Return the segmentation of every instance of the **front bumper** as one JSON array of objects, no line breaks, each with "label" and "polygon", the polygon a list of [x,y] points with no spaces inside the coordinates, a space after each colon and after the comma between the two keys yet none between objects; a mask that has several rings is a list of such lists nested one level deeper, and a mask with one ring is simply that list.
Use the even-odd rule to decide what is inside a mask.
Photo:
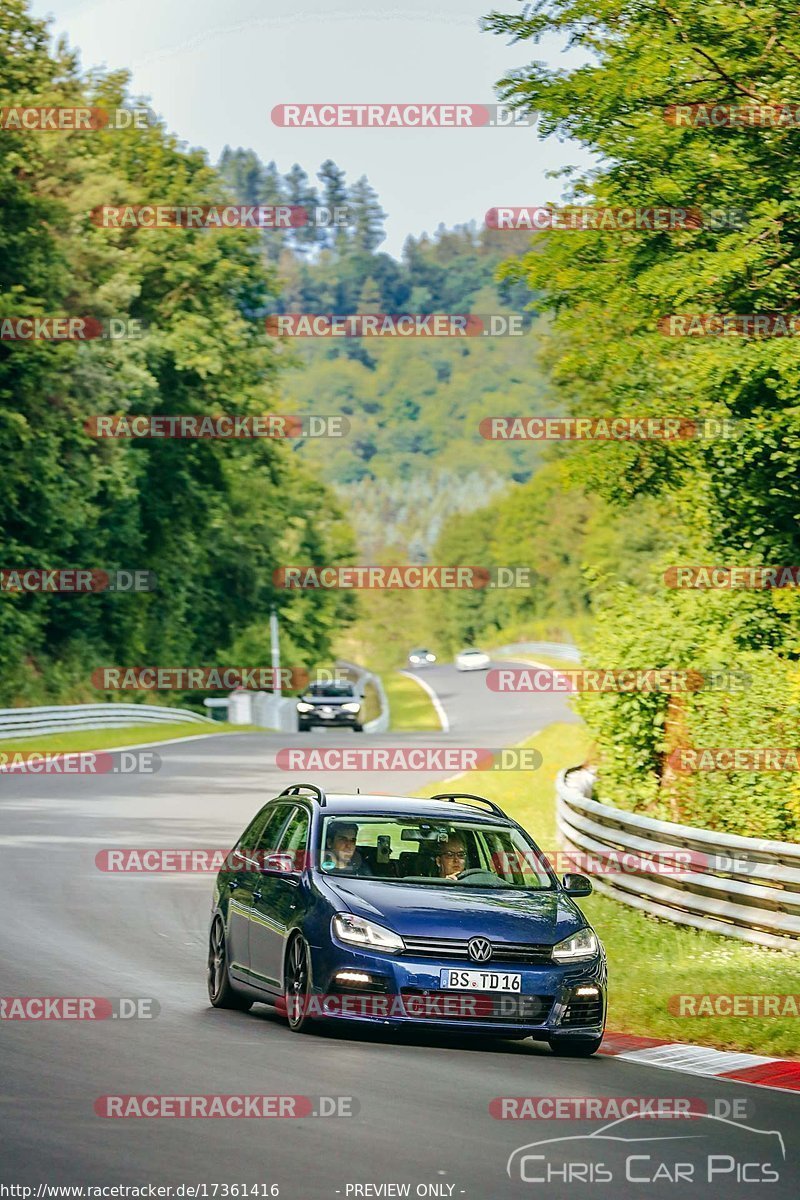
[{"label": "front bumper", "polygon": [[[312,948],[312,974],[317,1015],[334,1020],[352,1020],[387,1026],[435,1026],[465,1032],[520,1035],[546,1040],[559,1035],[588,1039],[601,1036],[605,1022],[607,976],[605,958],[601,955],[582,963],[515,966],[504,962],[500,971],[521,975],[521,993],[465,992],[440,988],[441,968],[464,969],[470,965],[461,960],[416,958],[410,955],[394,956],[363,952],[334,943],[333,949]],[[340,972],[369,977],[369,984],[358,978],[345,983],[339,978]],[[577,995],[578,988],[597,988],[597,995]]]},{"label": "front bumper", "polygon": [[310,727],[314,726],[321,727],[332,727],[351,726],[361,723],[361,713],[343,712],[336,712],[330,715],[324,715],[313,711],[308,713],[297,713],[298,720]]}]

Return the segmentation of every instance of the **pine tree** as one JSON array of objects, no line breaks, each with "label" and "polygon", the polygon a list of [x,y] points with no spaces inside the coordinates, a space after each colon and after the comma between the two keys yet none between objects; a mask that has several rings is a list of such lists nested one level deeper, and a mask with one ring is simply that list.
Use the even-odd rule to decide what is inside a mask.
[{"label": "pine tree", "polygon": [[286,193],[286,200],[288,204],[306,209],[307,213],[307,224],[293,228],[290,239],[295,249],[301,252],[307,252],[326,241],[326,233],[324,229],[318,229],[314,221],[315,216],[314,211],[319,203],[317,189],[309,183],[308,175],[296,162],[285,177]]},{"label": "pine tree", "polygon": [[[346,208],[348,200],[348,191],[345,180],[345,172],[338,167],[332,160],[328,159],[321,166],[317,176],[323,186],[322,195],[322,202],[333,214],[337,208]],[[341,251],[349,236],[348,227],[344,225],[332,225],[327,232],[326,243],[329,247]]]},{"label": "pine tree", "polygon": [[366,176],[361,176],[350,191],[350,203],[352,207],[353,223],[352,245],[354,249],[371,254],[385,238],[383,226],[386,215],[380,205],[376,191],[370,185]]}]

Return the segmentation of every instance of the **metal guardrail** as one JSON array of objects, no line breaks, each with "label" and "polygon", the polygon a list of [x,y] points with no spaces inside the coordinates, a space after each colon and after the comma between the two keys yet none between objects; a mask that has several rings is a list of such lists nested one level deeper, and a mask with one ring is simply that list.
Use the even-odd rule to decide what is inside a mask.
[{"label": "metal guardrail", "polygon": [[[596,890],[628,905],[672,922],[705,930],[774,949],[800,951],[800,844],[779,842],[722,833],[648,818],[591,800],[591,776],[580,768],[561,772],[557,779],[557,820],[562,846],[576,855],[576,869],[592,877]],[[685,869],[675,873],[646,869],[653,857],[674,855],[677,849],[692,852]],[[636,870],[609,870],[610,865],[624,867],[623,854],[632,856]]]},{"label": "metal guardrail", "polygon": [[532,642],[519,642],[498,647],[494,653],[511,654],[545,654],[552,657],[561,658],[571,662],[581,662],[581,655],[577,646],[566,643]]},{"label": "metal guardrail", "polygon": [[0,709],[0,740],[44,734],[122,727],[141,724],[172,722],[193,722],[205,725],[214,724],[211,720],[191,710],[143,704],[100,703],[90,704]]}]

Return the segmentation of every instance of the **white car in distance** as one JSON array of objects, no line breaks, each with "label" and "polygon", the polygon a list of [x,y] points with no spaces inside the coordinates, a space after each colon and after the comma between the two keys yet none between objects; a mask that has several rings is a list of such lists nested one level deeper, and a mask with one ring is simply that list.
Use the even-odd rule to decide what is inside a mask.
[{"label": "white car in distance", "polygon": [[455,665],[459,671],[480,670],[486,670],[490,665],[490,656],[481,650],[474,648],[465,648],[456,655],[455,660]]}]

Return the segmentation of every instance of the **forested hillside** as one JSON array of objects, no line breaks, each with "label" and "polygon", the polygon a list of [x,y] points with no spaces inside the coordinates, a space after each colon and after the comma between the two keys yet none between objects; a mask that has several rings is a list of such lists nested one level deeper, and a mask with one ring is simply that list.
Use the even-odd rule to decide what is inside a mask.
[{"label": "forested hillside", "polygon": [[282,176],[274,163],[262,164],[252,150],[226,148],[218,165],[239,201],[348,208],[348,224],[337,229],[304,227],[284,232],[264,231],[262,253],[278,269],[280,292],[270,300],[269,313],[427,313],[520,314],[524,337],[288,339],[280,352],[297,363],[282,380],[282,396],[293,411],[345,414],[352,424],[348,438],[298,447],[342,496],[355,524],[361,550],[369,556],[393,551],[416,561],[427,558],[444,521],[452,512],[469,512],[513,481],[528,479],[542,457],[536,444],[487,442],[477,433],[480,420],[488,414],[556,412],[556,405],[534,353],[543,322],[535,314],[535,297],[524,280],[499,279],[500,263],[530,246],[529,234],[467,226],[407,239],[400,262],[380,251],[384,214],[378,198],[364,177],[350,186],[342,171],[330,159],[320,166],[315,184],[298,164]]},{"label": "forested hillside", "polygon": [[[83,430],[87,417],[110,413],[259,413],[276,407],[279,358],[257,315],[277,296],[277,284],[251,231],[108,230],[93,224],[89,212],[98,204],[220,202],[227,188],[199,151],[188,152],[159,124],[146,129],[58,132],[0,130],[0,317],[65,316],[140,320],[146,336],[121,341],[0,341],[0,510],[3,526],[2,567],[148,568],[156,573],[159,589],[146,595],[4,593],[0,598],[0,705],[99,699],[89,679],[97,665],[157,663],[177,666],[208,662],[263,663],[274,567],[290,559],[336,560],[352,550],[350,532],[330,491],[285,445],[267,441],[97,441]],[[129,103],[124,72],[84,78],[71,54],[50,51],[47,27],[30,16],[21,0],[4,0],[0,25],[0,105],[95,105],[111,109]],[[304,664],[326,654],[351,609],[351,597],[330,593],[313,598],[281,593],[285,661]],[[305,500],[312,487],[318,501],[310,511]]]}]

